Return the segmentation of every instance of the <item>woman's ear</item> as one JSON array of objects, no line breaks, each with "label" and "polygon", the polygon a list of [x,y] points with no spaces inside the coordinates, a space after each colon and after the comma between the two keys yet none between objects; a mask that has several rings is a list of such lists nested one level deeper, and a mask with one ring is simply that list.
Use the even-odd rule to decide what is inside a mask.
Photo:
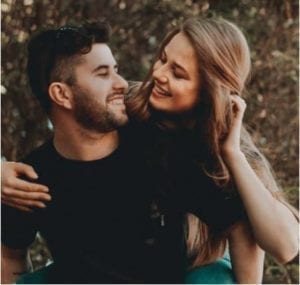
[{"label": "woman's ear", "polygon": [[52,101],[56,104],[64,108],[69,110],[73,108],[73,94],[70,87],[66,84],[61,82],[52,82],[49,87],[48,90],[49,95]]}]

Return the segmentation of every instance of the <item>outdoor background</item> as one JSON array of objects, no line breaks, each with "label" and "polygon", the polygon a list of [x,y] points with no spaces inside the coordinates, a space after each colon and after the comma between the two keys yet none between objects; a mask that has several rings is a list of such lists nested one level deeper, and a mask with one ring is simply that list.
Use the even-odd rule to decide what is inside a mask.
[{"label": "outdoor background", "polygon": [[[91,0],[2,0],[2,29],[1,33],[2,47],[1,91],[2,113],[2,159],[11,160],[19,160],[48,137],[51,132],[46,116],[32,96],[28,87],[25,71],[26,57],[26,43],[30,35],[37,29],[46,24],[62,25],[68,22],[80,22],[87,19],[107,19],[113,27],[113,50],[125,79],[142,80],[148,69],[158,45],[165,34],[175,24],[190,16],[201,15],[213,15],[222,16],[236,23],[245,33],[250,45],[253,65],[251,80],[249,84],[246,98],[248,105],[245,121],[251,127],[253,137],[260,148],[271,162],[279,182],[292,204],[298,208],[298,144],[298,10],[298,0],[217,0],[213,1],[203,0],[196,1],[188,0],[113,0],[109,1]],[[289,265],[280,265],[268,256],[265,263],[264,283],[292,283],[299,284],[298,258]],[[31,251],[36,269],[47,261],[49,255],[44,243],[37,240],[33,246]]]}]

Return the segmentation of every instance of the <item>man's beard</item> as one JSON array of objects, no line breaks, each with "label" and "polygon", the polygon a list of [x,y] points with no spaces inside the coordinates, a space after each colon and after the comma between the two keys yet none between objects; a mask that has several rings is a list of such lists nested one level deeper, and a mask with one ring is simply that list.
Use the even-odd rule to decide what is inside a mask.
[{"label": "man's beard", "polygon": [[126,124],[128,120],[126,112],[119,111],[119,114],[114,113],[113,110],[109,110],[104,104],[102,104],[93,97],[86,93],[78,86],[73,86],[74,102],[74,115],[77,122],[86,129],[104,133],[112,131]]}]

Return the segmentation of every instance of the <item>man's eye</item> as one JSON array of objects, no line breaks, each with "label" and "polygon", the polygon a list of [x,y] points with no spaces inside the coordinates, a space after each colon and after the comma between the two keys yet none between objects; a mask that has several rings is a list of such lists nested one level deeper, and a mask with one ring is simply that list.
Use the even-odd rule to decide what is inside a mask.
[{"label": "man's eye", "polygon": [[97,76],[101,76],[101,77],[110,75],[107,73],[98,73]]}]

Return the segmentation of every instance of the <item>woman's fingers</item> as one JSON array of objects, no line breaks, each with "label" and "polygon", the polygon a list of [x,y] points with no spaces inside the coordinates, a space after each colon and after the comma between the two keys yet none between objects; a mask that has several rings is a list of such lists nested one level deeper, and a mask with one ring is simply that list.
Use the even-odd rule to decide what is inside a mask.
[{"label": "woman's fingers", "polygon": [[226,138],[223,143],[222,150],[223,153],[225,158],[232,157],[232,154],[240,151],[240,136],[244,112],[246,108],[246,103],[242,98],[237,95],[231,95],[230,97],[233,116],[232,115],[232,120],[231,125]]},{"label": "woman's fingers", "polygon": [[239,114],[243,115],[244,112],[247,106],[247,105],[244,99],[237,95],[232,95],[231,98],[230,98],[233,105],[233,110],[236,115],[240,115]]},{"label": "woman's fingers", "polygon": [[21,190],[8,187],[4,187],[2,190],[2,195],[9,196],[16,198],[31,200],[44,200],[49,201],[51,200],[51,196],[49,194],[42,192],[37,192],[39,191],[33,192],[29,192]]},{"label": "woman's fingers", "polygon": [[28,207],[24,206],[20,206],[16,204],[8,202],[9,201],[2,201],[2,203],[8,206],[15,208],[19,210],[29,212],[33,212],[31,211],[33,210]]},{"label": "woman's fingers", "polygon": [[19,191],[36,192],[47,192],[49,191],[48,187],[44,185],[26,181],[22,179],[15,177],[5,183],[4,187],[7,187],[15,189],[19,189]]},{"label": "woman's fingers", "polygon": [[23,180],[18,176],[24,176],[31,179],[37,179],[38,175],[37,174],[32,167],[23,163],[9,162],[3,162],[1,172],[2,175],[1,180],[2,184],[1,195],[1,202],[9,206],[25,211],[31,211],[30,207],[34,207],[43,208],[47,206],[43,202],[44,200],[48,201],[52,199],[48,193],[48,187],[43,185]]},{"label": "woman's fingers", "polygon": [[46,206],[43,202],[32,200],[21,199],[9,196],[3,195],[1,197],[1,201],[7,203],[5,204],[9,203],[13,205],[18,206],[25,207],[23,206],[32,207],[45,208]]},{"label": "woman's fingers", "polygon": [[28,177],[26,178],[36,179],[37,175],[33,168],[29,165],[23,164],[25,163],[9,162],[2,162],[1,166],[1,180],[2,188],[6,188],[7,187],[17,189],[24,191],[33,191],[33,192],[37,191],[48,192],[48,187],[45,186],[40,184],[31,183],[21,179],[18,177],[24,176]]},{"label": "woman's fingers", "polygon": [[29,178],[33,179],[37,179],[38,178],[38,174],[35,171],[32,166],[19,162],[12,162],[16,165],[14,167],[16,172],[20,174],[22,174]]}]

